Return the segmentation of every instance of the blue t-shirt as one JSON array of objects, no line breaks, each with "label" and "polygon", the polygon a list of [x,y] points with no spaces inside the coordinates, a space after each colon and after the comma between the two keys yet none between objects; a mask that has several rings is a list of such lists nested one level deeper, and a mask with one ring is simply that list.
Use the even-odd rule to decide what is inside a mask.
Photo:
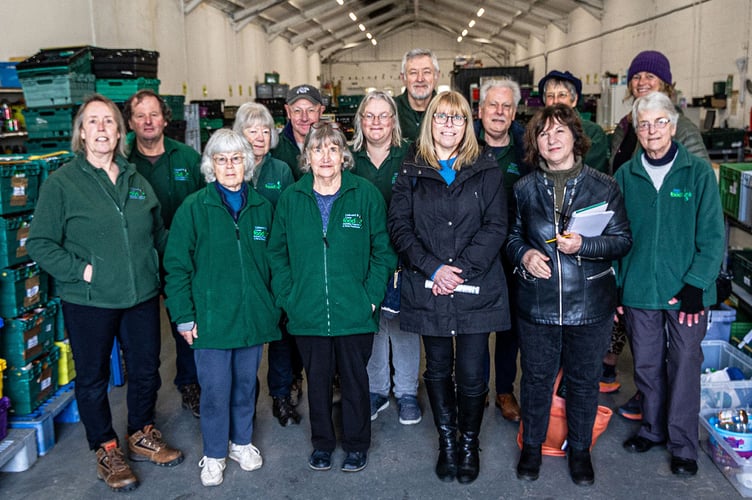
[{"label": "blue t-shirt", "polygon": [[447,183],[447,185],[451,185],[454,180],[456,176],[456,172],[452,168],[455,161],[457,157],[453,157],[446,160],[438,160],[441,167],[440,174],[445,180]]}]

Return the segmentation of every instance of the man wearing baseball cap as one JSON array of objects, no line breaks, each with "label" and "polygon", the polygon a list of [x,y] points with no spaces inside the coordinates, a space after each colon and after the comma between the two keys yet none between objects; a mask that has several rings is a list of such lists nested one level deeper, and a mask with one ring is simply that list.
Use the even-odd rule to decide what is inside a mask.
[{"label": "man wearing baseball cap", "polygon": [[287,93],[285,108],[288,118],[288,122],[280,134],[278,146],[271,151],[273,157],[286,162],[290,167],[296,181],[302,176],[298,162],[298,157],[301,153],[303,144],[311,125],[319,121],[320,117],[324,110],[323,100],[318,89],[312,85],[304,84],[291,88]]},{"label": "man wearing baseball cap", "polygon": [[[575,108],[581,100],[582,81],[568,71],[562,72],[554,69],[541,79],[538,85],[540,95],[547,107],[559,103]],[[601,172],[608,173],[609,161],[609,142],[602,128],[597,124],[581,117],[584,132],[591,139],[591,146],[583,160],[584,164]]]}]

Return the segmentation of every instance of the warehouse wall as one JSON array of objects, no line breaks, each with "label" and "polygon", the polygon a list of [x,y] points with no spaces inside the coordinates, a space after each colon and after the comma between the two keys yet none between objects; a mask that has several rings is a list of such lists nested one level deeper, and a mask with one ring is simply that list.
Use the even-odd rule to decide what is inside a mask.
[{"label": "warehouse wall", "polygon": [[179,94],[186,90],[187,99],[225,99],[227,104],[239,104],[248,100],[256,82],[262,81],[265,72],[278,71],[283,82],[293,85],[317,81],[321,68],[316,54],[309,55],[302,47],[294,50],[281,37],[269,43],[261,29],[249,24],[236,34],[228,17],[220,11],[203,4],[184,17],[182,0],[27,0],[3,11],[3,42],[0,46],[0,60],[33,55],[41,48],[90,44],[105,47],[141,48],[160,52],[159,66],[160,90],[167,94]]}]

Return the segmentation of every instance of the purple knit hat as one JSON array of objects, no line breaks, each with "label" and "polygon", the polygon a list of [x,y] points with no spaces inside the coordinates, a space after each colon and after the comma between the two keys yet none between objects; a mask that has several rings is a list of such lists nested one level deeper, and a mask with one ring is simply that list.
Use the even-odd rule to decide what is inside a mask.
[{"label": "purple knit hat", "polygon": [[673,84],[669,60],[661,52],[655,51],[643,51],[636,55],[629,68],[627,77],[629,81],[637,73],[645,71],[654,74],[664,82],[669,85]]}]

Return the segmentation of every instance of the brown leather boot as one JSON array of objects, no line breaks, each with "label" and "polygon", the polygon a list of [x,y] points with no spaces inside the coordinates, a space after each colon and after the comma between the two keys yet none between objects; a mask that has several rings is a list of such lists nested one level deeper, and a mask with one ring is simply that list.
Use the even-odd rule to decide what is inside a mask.
[{"label": "brown leather boot", "polygon": [[513,393],[506,393],[504,394],[497,394],[495,404],[501,411],[503,418],[512,422],[519,422],[521,418],[521,414],[520,407]]},{"label": "brown leather boot", "polygon": [[170,447],[162,438],[161,432],[154,428],[153,425],[148,425],[128,438],[129,454],[129,458],[134,461],[148,461],[161,466],[173,466],[181,463],[184,457],[181,451]]},{"label": "brown leather boot", "polygon": [[139,481],[133,473],[126,461],[122,452],[118,445],[117,441],[114,439],[105,443],[96,451],[97,463],[97,477],[102,480],[114,491],[129,491],[134,489],[139,485]]}]

